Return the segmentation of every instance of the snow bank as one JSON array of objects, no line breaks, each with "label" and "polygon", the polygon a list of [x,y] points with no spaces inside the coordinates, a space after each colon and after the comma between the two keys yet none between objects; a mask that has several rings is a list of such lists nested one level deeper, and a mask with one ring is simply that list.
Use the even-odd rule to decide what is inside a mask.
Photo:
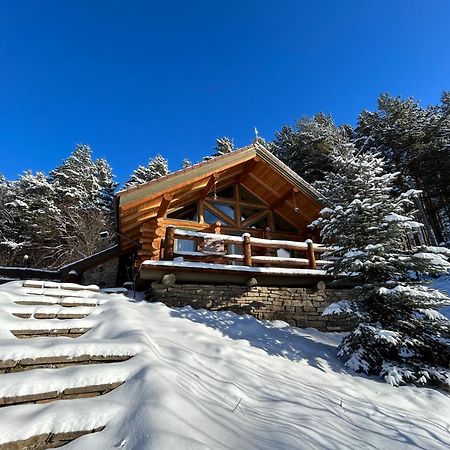
[{"label": "snow bank", "polygon": [[[342,335],[293,328],[282,322],[259,321],[249,316],[239,316],[229,312],[218,313],[186,307],[175,311],[160,303],[130,302],[120,295],[93,293],[93,297],[103,301],[91,332],[70,342],[82,347],[134,350],[136,356],[126,362],[72,369],[35,371],[20,374],[15,382],[12,374],[3,379],[10,388],[48,383],[55,389],[61,389],[66,380],[70,383],[127,379],[124,385],[102,397],[0,408],[0,443],[14,438],[30,436],[44,430],[69,431],[74,427],[91,428],[107,424],[102,432],[84,436],[68,445],[68,449],[238,449],[347,449],[351,448],[446,449],[450,447],[450,403],[445,393],[425,388],[403,387],[393,389],[383,382],[348,372],[336,357],[336,347]],[[0,350],[6,345],[18,354],[63,348],[69,345],[67,338],[40,338],[26,342],[1,335]],[[0,307],[23,296],[16,282],[0,287]],[[9,326],[9,318],[3,312],[0,318],[2,329]]]}]

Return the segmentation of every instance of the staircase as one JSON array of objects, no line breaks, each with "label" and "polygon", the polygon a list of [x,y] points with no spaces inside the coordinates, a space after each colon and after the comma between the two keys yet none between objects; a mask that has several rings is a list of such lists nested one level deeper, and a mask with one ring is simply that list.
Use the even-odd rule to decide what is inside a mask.
[{"label": "staircase", "polygon": [[[86,287],[72,284],[37,281],[24,281],[20,290],[20,298],[0,304],[0,312],[7,321],[0,322],[9,324],[9,330],[2,330],[0,336],[0,450],[36,450],[60,447],[86,434],[101,432],[108,423],[103,419],[105,407],[97,403],[95,398],[106,396],[126,382],[127,373],[123,365],[133,356],[128,349],[120,345],[120,341],[88,338],[89,332],[101,323],[101,313],[102,305],[114,300],[105,299],[105,295],[96,287]],[[91,415],[90,422],[82,412],[85,409]],[[94,427],[83,426],[83,422],[95,423]],[[8,440],[10,430],[15,439]],[[90,398],[89,404],[80,404]],[[74,405],[66,409],[67,402]]]}]

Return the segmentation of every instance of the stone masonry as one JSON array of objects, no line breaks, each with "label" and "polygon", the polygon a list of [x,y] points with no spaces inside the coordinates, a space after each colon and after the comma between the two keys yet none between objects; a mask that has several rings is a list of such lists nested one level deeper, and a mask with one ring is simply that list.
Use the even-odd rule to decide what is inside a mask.
[{"label": "stone masonry", "polygon": [[287,321],[291,326],[304,327],[313,327],[322,331],[341,331],[350,329],[351,325],[348,320],[332,316],[322,316],[322,312],[330,304],[336,301],[348,298],[351,291],[347,289],[332,289],[328,288],[320,289],[314,289],[310,287],[274,287],[256,286],[250,287],[234,285],[177,284],[169,286],[154,282],[148,294],[150,301],[160,301],[172,307],[180,307],[189,305],[195,308],[203,308],[216,311],[227,310],[242,314],[250,314],[259,319]]}]

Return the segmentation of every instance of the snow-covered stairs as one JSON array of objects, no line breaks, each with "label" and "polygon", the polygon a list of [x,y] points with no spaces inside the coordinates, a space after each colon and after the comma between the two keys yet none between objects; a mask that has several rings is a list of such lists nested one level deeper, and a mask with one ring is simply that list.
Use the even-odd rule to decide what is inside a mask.
[{"label": "snow-covered stairs", "polygon": [[[0,317],[3,329],[6,321],[8,330],[0,330],[0,450],[54,448],[59,447],[85,434],[101,431],[107,423],[94,423],[93,427],[82,427],[71,416],[70,410],[76,411],[75,403],[83,399],[103,396],[124,384],[128,373],[123,363],[133,357],[128,346],[123,346],[115,340],[93,339],[83,340],[84,336],[93,328],[101,325],[101,306],[110,301],[95,286],[85,287],[72,284],[62,284],[50,282],[25,281],[11,301],[0,301]],[[62,432],[56,431],[50,426],[43,430],[36,418],[35,428],[40,431],[34,435],[15,433],[16,439],[4,442],[1,435],[2,431],[11,429],[17,419],[26,421],[31,408],[43,408],[49,418],[67,416],[67,421],[75,424]],[[69,401],[75,405],[68,410],[59,406]],[[90,408],[94,412],[96,407],[94,402]]]}]

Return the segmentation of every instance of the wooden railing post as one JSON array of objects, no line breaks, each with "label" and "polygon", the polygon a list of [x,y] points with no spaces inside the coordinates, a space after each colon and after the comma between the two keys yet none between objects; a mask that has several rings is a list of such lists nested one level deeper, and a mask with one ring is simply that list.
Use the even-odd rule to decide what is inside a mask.
[{"label": "wooden railing post", "polygon": [[307,252],[309,263],[309,268],[314,270],[317,268],[316,263],[314,249],[314,245],[312,240],[310,239],[309,239],[305,241],[307,245]]},{"label": "wooden railing post", "polygon": [[251,238],[249,233],[245,233],[242,235],[243,239],[243,245],[244,261],[244,265],[252,267],[251,245]]},{"label": "wooden railing post", "polygon": [[221,234],[221,227],[222,225],[220,221],[216,221],[215,223],[214,232],[216,234]]},{"label": "wooden railing post", "polygon": [[166,229],[164,243],[164,260],[167,260],[172,261],[174,258],[174,240],[175,228],[173,225],[169,225]]}]

